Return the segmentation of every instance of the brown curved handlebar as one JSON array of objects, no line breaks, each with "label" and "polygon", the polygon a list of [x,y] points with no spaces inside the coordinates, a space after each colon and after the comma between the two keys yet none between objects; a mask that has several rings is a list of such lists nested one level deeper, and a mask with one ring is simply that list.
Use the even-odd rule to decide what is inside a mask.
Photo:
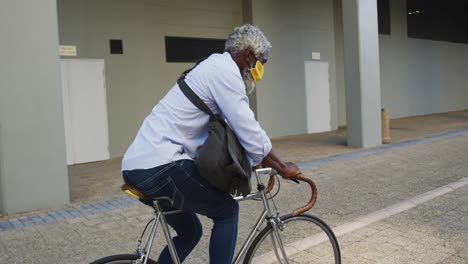
[{"label": "brown curved handlebar", "polygon": [[313,207],[316,202],[318,193],[317,188],[313,180],[307,177],[302,174],[297,175],[297,176],[289,178],[287,179],[293,179],[306,182],[311,187],[312,195],[308,203],[305,205],[296,209],[293,211],[293,215],[296,216],[301,214],[309,210]]},{"label": "brown curved handlebar", "polygon": [[[296,216],[301,214],[309,210],[313,207],[316,202],[318,194],[318,191],[316,186],[313,180],[302,174],[298,174],[298,175],[291,177],[282,177],[285,179],[292,180],[296,180],[306,182],[310,186],[312,194],[310,199],[308,203],[305,205],[296,209],[293,211],[293,215]],[[272,189],[274,186],[275,182],[276,174],[272,174],[268,182],[268,186],[264,189],[265,193],[269,193]]]},{"label": "brown curved handlebar", "polygon": [[268,180],[268,185],[264,191],[266,192],[264,193],[269,193],[272,189],[274,186],[275,182],[276,174],[272,174],[274,175],[271,175],[269,181]]}]

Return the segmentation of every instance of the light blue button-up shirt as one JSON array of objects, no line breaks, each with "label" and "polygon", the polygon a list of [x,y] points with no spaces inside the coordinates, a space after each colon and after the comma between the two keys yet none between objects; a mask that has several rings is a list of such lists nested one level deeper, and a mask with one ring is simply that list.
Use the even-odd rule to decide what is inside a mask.
[{"label": "light blue button-up shirt", "polygon": [[[155,106],[150,114],[144,121],[136,137],[124,155],[122,163],[122,170],[145,169],[152,168],[182,159],[194,159],[197,155],[197,148],[203,144],[207,137],[209,116],[193,105],[176,84],[175,84],[163,99]],[[185,81],[215,114],[222,113],[236,134],[241,144],[245,148],[252,165],[258,165],[270,151],[272,147],[270,139],[255,119],[253,112],[250,108],[245,86],[238,67],[228,52],[221,54],[214,54],[202,62],[186,76]]]}]

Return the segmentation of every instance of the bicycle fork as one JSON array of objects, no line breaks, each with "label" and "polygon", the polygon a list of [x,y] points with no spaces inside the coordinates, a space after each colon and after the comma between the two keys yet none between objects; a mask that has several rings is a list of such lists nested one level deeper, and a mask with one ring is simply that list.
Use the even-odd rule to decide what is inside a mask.
[{"label": "bicycle fork", "polygon": [[[282,259],[283,257],[284,263],[289,264],[282,239],[281,236],[282,224],[281,220],[277,217],[274,218],[270,219],[269,223],[272,227],[273,231],[270,235],[272,242],[273,250],[279,263],[281,264],[283,263]],[[278,251],[278,247],[280,249],[281,257]],[[278,246],[275,244],[278,243]]]}]

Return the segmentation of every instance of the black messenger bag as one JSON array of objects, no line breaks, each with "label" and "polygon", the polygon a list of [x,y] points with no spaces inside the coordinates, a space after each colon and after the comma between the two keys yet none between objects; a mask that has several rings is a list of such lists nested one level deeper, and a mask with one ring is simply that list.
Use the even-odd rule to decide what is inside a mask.
[{"label": "black messenger bag", "polygon": [[215,115],[208,107],[193,91],[187,84],[184,79],[189,70],[179,78],[178,83],[181,90],[188,99],[198,108],[210,116],[208,127],[208,136],[205,142],[198,150],[198,156],[195,160],[195,164],[201,176],[218,189],[233,195],[240,195],[245,196],[251,192],[250,176],[251,178],[251,165],[248,160],[246,153],[230,126],[227,124],[222,115]]}]

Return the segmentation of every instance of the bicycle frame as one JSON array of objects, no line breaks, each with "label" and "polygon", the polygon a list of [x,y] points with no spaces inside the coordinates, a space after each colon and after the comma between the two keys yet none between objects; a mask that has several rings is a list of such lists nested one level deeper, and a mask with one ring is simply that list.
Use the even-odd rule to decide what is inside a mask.
[{"label": "bicycle frame", "polygon": [[273,213],[269,205],[267,197],[265,191],[265,185],[262,183],[260,175],[261,174],[271,175],[272,169],[270,168],[266,168],[262,169],[259,169],[255,171],[257,182],[257,188],[258,192],[250,194],[245,197],[234,197],[238,201],[250,200],[252,199],[259,198],[263,201],[264,208],[254,227],[235,258],[232,264],[240,264],[248,249],[251,245],[257,234],[261,231],[260,226],[265,219],[273,227],[274,233],[273,231],[274,236],[272,241],[274,246],[274,250],[276,255],[279,260],[281,259],[278,253],[276,248],[275,239],[276,239],[282,254],[283,258],[288,264],[287,260],[280,234],[279,235],[278,229],[282,224],[282,223],[278,216],[278,212]]},{"label": "bicycle frame", "polygon": [[[272,168],[256,169],[255,174],[257,181],[257,192],[249,194],[245,197],[239,196],[234,198],[237,202],[259,198],[263,201],[264,208],[254,227],[235,258],[232,264],[240,264],[256,236],[261,230],[261,224],[265,221],[273,227],[272,240],[274,246],[273,248],[279,261],[281,259],[280,254],[287,264],[288,263],[286,255],[279,231],[282,227],[282,223],[278,216],[278,213],[271,210],[265,191],[265,185],[262,183],[260,174],[271,175]],[[155,216],[152,221],[153,223],[149,234],[143,247],[141,245],[141,240],[139,240],[137,251],[141,256],[140,261],[146,264],[149,256],[156,232],[159,222],[161,224],[166,241],[172,258],[174,263],[181,264],[178,256],[170,234],[168,225],[165,216],[182,212],[181,210],[163,212],[157,200],[154,201]],[[277,252],[277,242],[281,252]]]}]

